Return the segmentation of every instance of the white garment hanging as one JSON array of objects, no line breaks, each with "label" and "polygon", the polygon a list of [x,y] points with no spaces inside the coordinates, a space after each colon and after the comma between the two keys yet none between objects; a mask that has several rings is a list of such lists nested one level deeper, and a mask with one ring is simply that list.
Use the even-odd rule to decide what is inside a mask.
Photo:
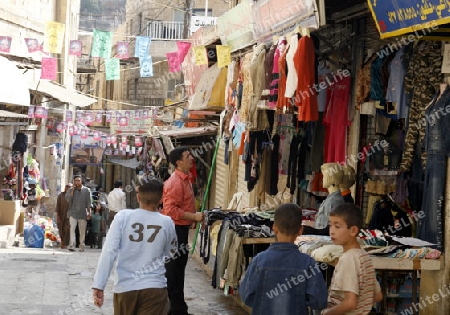
[{"label": "white garment hanging", "polygon": [[294,63],[294,57],[298,47],[298,36],[296,33],[290,38],[289,45],[289,50],[286,55],[286,62],[288,69],[286,84],[285,97],[289,98],[293,97],[296,90],[297,89],[298,79]]}]

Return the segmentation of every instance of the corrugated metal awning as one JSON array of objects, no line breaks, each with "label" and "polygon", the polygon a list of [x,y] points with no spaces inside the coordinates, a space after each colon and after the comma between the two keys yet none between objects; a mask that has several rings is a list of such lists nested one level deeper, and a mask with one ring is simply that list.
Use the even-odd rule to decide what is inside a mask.
[{"label": "corrugated metal awning", "polygon": [[80,94],[75,90],[71,90],[63,86],[61,86],[45,80],[32,80],[28,82],[28,86],[31,91],[36,91],[39,93],[55,98],[64,103],[69,103],[81,107],[86,107],[98,101],[93,98]]},{"label": "corrugated metal awning", "polygon": [[[184,138],[197,136],[212,135],[216,135],[217,133],[217,127],[213,126],[209,126],[207,127],[183,128],[178,129],[166,130],[159,130],[159,135],[167,136],[169,137]],[[155,136],[158,136],[155,131]]]},{"label": "corrugated metal awning", "polygon": [[28,115],[18,113],[2,110],[0,110],[0,118],[28,118]]}]

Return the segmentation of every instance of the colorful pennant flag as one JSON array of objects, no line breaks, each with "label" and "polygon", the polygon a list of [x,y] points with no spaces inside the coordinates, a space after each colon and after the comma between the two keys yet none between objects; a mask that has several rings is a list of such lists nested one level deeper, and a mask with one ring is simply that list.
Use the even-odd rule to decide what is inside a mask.
[{"label": "colorful pennant flag", "polygon": [[69,49],[69,55],[74,55],[78,57],[81,57],[82,53],[82,42],[79,40],[70,40]]},{"label": "colorful pennant flag", "polygon": [[92,57],[111,58],[112,33],[111,32],[107,32],[94,29],[94,31],[92,47],[91,55]]},{"label": "colorful pennant flag", "polygon": [[135,57],[138,57],[140,60],[149,55],[150,50],[151,38],[146,36],[137,36],[136,38],[135,53]]},{"label": "colorful pennant flag", "polygon": [[44,44],[43,51],[49,53],[55,53],[60,54],[62,50],[65,30],[65,24],[60,23],[52,21],[47,21],[45,26],[44,37]]},{"label": "colorful pennant flag", "polygon": [[141,136],[135,136],[134,143],[135,146],[137,147],[141,147],[143,145],[142,138]]},{"label": "colorful pennant flag", "polygon": [[231,46],[216,45],[217,59],[217,63],[218,68],[222,68],[230,64],[231,62]]},{"label": "colorful pennant flag", "polygon": [[37,106],[35,107],[34,116],[36,118],[47,118],[48,116],[48,109],[45,107],[41,106]]},{"label": "colorful pennant flag", "polygon": [[152,77],[153,75],[153,67],[152,60],[151,56],[147,56],[141,59],[140,60],[140,77]]},{"label": "colorful pennant flag", "polygon": [[95,116],[95,121],[96,123],[100,123],[102,122],[103,114],[102,116],[102,111],[96,111]]},{"label": "colorful pennant flag", "polygon": [[178,52],[171,52],[166,54],[169,68],[169,72],[179,72],[180,70],[180,64],[178,54]]},{"label": "colorful pennant flag", "polygon": [[107,122],[111,122],[111,111],[106,111],[105,116],[106,123]]},{"label": "colorful pennant flag", "polygon": [[194,46],[195,64],[198,65],[203,65],[208,64],[208,61],[207,54],[205,46],[196,46],[195,48]]},{"label": "colorful pennant flag", "polygon": [[63,122],[58,122],[56,126],[56,130],[58,133],[62,133],[65,129],[65,123]]},{"label": "colorful pennant flag", "polygon": [[118,125],[121,126],[128,126],[128,118],[124,116],[120,117],[119,120]]},{"label": "colorful pennant flag", "polygon": [[34,116],[35,106],[29,106],[28,111],[28,118],[34,118]]},{"label": "colorful pennant flag", "polygon": [[120,59],[116,58],[108,58],[110,59],[105,59],[106,76],[106,80],[119,80],[120,78]]},{"label": "colorful pennant flag", "polygon": [[94,121],[93,113],[90,111],[85,111],[82,119],[83,119],[84,124],[87,125],[91,125]]},{"label": "colorful pennant flag", "polygon": [[11,37],[7,36],[0,36],[0,52],[10,53],[11,42],[12,41]]},{"label": "colorful pennant flag", "polygon": [[41,79],[50,80],[56,80],[57,76],[57,58],[42,57],[41,66]]},{"label": "colorful pennant flag", "polygon": [[129,43],[124,41],[118,41],[116,47],[116,57],[120,59],[128,59],[129,57]]},{"label": "colorful pennant flag", "polygon": [[25,42],[27,46],[28,52],[31,53],[42,50],[41,49],[41,45],[40,47],[38,40],[34,38],[25,38]]},{"label": "colorful pennant flag", "polygon": [[179,63],[182,64],[183,61],[189,50],[191,46],[191,43],[187,42],[184,42],[180,41],[182,42],[177,42],[178,54],[179,59]]},{"label": "colorful pennant flag", "polygon": [[99,140],[101,139],[101,135],[100,132],[96,131],[94,131],[93,135],[93,139],[98,141]]},{"label": "colorful pennant flag", "polygon": [[86,129],[82,129],[80,132],[80,138],[83,139],[87,139],[88,135],[88,130]]}]

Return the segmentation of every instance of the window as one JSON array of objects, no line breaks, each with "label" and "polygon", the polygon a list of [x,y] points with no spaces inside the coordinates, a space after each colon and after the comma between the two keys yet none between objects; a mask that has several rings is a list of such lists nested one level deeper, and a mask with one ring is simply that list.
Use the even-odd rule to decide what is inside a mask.
[{"label": "window", "polygon": [[174,10],[174,14],[173,21],[176,22],[184,22],[184,18],[185,12],[183,11],[178,10]]},{"label": "window", "polygon": [[137,77],[134,81],[134,100],[136,100],[138,95],[138,81]]},{"label": "window", "polygon": [[[203,8],[194,8],[192,11],[192,15],[195,16],[205,16],[205,9]],[[208,9],[207,16],[212,16],[212,9]]]},{"label": "window", "polygon": [[184,82],[180,79],[172,79],[174,80],[169,80],[167,83],[167,88],[166,99],[169,99],[175,102],[177,97],[182,97],[182,95],[178,95],[176,94],[180,94],[180,89],[179,85],[183,83]]}]

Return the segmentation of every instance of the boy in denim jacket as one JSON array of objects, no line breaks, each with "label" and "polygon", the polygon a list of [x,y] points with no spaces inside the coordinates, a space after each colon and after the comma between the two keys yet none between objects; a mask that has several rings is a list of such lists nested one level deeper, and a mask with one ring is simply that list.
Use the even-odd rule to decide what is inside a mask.
[{"label": "boy in denim jacket", "polygon": [[276,235],[276,243],[271,244],[267,250],[256,255],[251,262],[239,288],[239,293],[244,303],[252,308],[252,314],[266,314],[270,315],[277,314],[283,315],[300,314],[308,314],[308,308],[316,310],[324,309],[327,304],[327,289],[321,271],[326,268],[326,264],[319,265],[309,256],[300,252],[294,241],[302,232],[302,212],[297,204],[282,204],[275,211],[273,230]]}]

